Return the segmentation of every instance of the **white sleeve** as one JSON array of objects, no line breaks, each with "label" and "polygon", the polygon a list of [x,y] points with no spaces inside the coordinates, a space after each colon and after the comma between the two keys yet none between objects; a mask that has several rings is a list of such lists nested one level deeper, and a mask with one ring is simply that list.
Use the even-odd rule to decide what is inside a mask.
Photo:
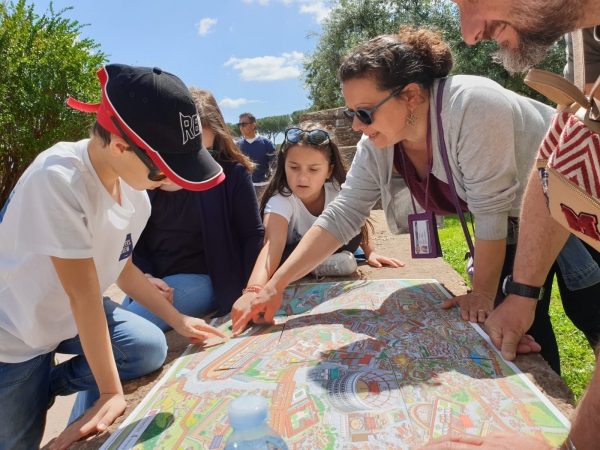
[{"label": "white sleeve", "polygon": [[274,213],[284,217],[289,224],[293,216],[294,210],[293,201],[291,195],[287,197],[280,194],[277,194],[269,199],[265,207],[264,214]]},{"label": "white sleeve", "polygon": [[92,257],[93,240],[91,231],[87,228],[87,219],[84,209],[78,200],[72,185],[60,174],[51,170],[40,170],[31,174],[18,189],[20,194],[18,203],[10,206],[17,209],[16,227],[17,225],[15,248],[20,251],[42,254],[55,257],[80,259]]}]

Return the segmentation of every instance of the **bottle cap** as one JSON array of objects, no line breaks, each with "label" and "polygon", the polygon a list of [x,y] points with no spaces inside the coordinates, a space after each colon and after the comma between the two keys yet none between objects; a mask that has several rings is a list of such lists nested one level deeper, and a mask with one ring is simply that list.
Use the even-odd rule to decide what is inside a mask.
[{"label": "bottle cap", "polygon": [[228,406],[228,415],[230,424],[233,429],[242,431],[257,428],[263,425],[267,422],[269,415],[268,403],[264,397],[255,395],[249,395],[240,397],[232,401]]}]

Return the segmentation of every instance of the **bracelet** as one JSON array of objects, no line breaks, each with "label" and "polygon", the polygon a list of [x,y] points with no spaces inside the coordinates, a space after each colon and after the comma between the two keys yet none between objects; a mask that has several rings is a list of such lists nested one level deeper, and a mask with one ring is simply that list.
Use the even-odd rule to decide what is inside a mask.
[{"label": "bracelet", "polygon": [[253,284],[248,286],[242,290],[242,294],[246,294],[248,292],[259,293],[263,288],[263,286],[257,284]]},{"label": "bracelet", "polygon": [[148,273],[145,273],[144,276],[149,279],[154,278],[154,276]]}]

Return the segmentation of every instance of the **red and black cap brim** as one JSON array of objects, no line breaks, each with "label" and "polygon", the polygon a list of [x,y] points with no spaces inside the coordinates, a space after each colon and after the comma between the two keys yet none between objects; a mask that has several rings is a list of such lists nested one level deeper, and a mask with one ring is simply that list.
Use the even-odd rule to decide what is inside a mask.
[{"label": "red and black cap brim", "polygon": [[74,109],[86,112],[96,113],[98,122],[109,132],[122,137],[119,131],[112,121],[111,116],[116,119],[130,139],[139,147],[146,152],[160,170],[173,182],[183,188],[194,191],[201,191],[209,189],[217,185],[226,178],[221,167],[203,146],[187,153],[176,153],[162,152],[152,147],[128,125],[118,113],[108,97],[106,87],[109,80],[108,72],[104,66],[97,74],[102,88],[102,102],[98,104],[88,104],[69,98],[66,103]]}]

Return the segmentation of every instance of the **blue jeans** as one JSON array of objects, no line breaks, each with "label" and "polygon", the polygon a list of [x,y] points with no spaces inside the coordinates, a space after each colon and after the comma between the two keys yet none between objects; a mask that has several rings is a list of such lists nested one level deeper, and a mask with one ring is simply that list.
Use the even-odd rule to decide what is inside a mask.
[{"label": "blue jeans", "polygon": [[[162,278],[165,283],[174,288],[173,297],[173,306],[181,313],[188,316],[199,318],[217,309],[217,306],[211,281],[209,275],[201,274],[177,274]],[[164,331],[172,329],[167,323],[155,315],[140,304],[131,299],[127,296],[122,304],[124,307],[154,324]]]},{"label": "blue jeans", "polygon": [[600,268],[582,241],[576,235],[571,234],[557,258],[556,262],[558,263],[566,286],[570,291],[585,289],[600,283]]},{"label": "blue jeans", "polygon": [[[57,395],[69,395],[80,391],[72,411],[70,421],[85,412],[99,397],[98,389],[90,368],[85,358],[79,336],[60,343],[56,350],[60,353],[78,355],[52,368],[54,353],[47,353],[21,363],[0,363],[0,450],[13,450],[38,448],[44,432],[47,407],[50,399]],[[166,357],[167,347],[164,334],[155,326],[107,298],[103,298],[103,303],[116,364],[120,378],[126,380],[137,378],[152,372],[161,367]]]}]

